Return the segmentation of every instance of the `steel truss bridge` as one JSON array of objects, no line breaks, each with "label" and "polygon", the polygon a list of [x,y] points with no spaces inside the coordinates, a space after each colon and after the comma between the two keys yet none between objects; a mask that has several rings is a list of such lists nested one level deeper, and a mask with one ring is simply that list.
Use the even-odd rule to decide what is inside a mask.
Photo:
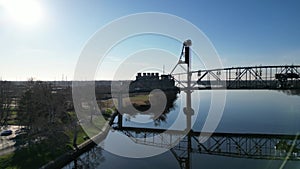
[{"label": "steel truss bridge", "polygon": [[[298,134],[294,135],[263,134],[229,133],[209,133],[197,132],[192,130],[191,117],[194,113],[192,106],[192,101],[191,94],[193,90],[198,89],[290,89],[300,89],[300,65],[268,66],[240,67],[225,68],[205,70],[191,71],[191,64],[190,47],[192,44],[191,40],[188,40],[183,43],[182,51],[178,62],[170,73],[176,82],[176,86],[186,93],[186,106],[183,110],[186,116],[186,129],[182,130],[168,130],[152,128],[123,127],[122,122],[122,115],[118,114],[118,122],[113,128],[119,131],[130,138],[134,143],[169,149],[177,160],[181,168],[191,169],[191,155],[194,153],[227,156],[239,158],[264,159],[269,160],[300,160],[300,139]],[[184,69],[185,73],[173,73],[178,66]],[[119,98],[118,103],[122,103]]]},{"label": "steel truss bridge", "polygon": [[[189,72],[191,79],[193,89],[300,89],[300,65],[285,65],[283,66],[264,66],[242,67],[237,67],[217,69],[190,71]],[[176,83],[177,87],[185,87],[187,82],[183,79],[186,79],[188,73],[187,72],[183,73],[176,73],[172,74]],[[185,66],[180,66],[183,68]]]},{"label": "steel truss bridge", "polygon": [[204,133],[196,132],[192,130],[188,132],[175,130],[168,130],[148,128],[120,127],[115,127],[115,129],[121,132],[130,138],[135,143],[149,146],[170,149],[182,168],[190,168],[190,164],[191,154],[195,153],[204,154],[224,156],[239,158],[261,159],[272,160],[295,160],[300,161],[300,137],[297,135],[288,135],[266,134],[256,134],[234,133]]}]

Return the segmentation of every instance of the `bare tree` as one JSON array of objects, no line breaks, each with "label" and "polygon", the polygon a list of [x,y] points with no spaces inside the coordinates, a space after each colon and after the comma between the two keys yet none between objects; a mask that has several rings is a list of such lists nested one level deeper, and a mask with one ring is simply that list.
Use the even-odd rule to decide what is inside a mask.
[{"label": "bare tree", "polygon": [[8,119],[10,115],[11,110],[12,96],[12,86],[11,82],[5,81],[0,81],[0,126],[4,126],[8,124]]},{"label": "bare tree", "polygon": [[18,117],[21,124],[27,126],[29,130],[28,137],[28,141],[47,140],[51,140],[50,142],[54,144],[59,144],[68,140],[68,138],[65,133],[65,130],[68,129],[69,117],[68,113],[66,112],[65,101],[64,93],[60,90],[55,90],[49,83],[43,82],[38,81],[36,82],[30,82],[28,87],[26,91],[21,98],[19,104],[19,108]]}]

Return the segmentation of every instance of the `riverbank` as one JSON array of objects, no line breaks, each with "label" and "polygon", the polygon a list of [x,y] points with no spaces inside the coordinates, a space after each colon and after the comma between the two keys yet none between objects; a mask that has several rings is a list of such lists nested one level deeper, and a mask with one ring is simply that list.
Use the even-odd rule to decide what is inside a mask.
[{"label": "riverbank", "polygon": [[59,169],[70,163],[80,156],[80,155],[98,145],[98,143],[99,143],[105,139],[109,131],[110,127],[110,126],[113,122],[114,118],[116,117],[117,113],[115,112],[109,119],[105,124],[102,129],[102,132],[89,139],[82,143],[83,144],[78,145],[77,149],[75,149],[64,154],[52,161],[41,167],[43,169]]},{"label": "riverbank", "polygon": [[[98,134],[82,143],[82,144],[78,145],[78,148],[67,152],[62,155],[54,160],[51,161],[45,165],[40,168],[45,169],[58,169],[63,167],[75,160],[81,155],[96,146],[105,139],[115,118],[118,114],[118,112],[115,112],[109,116],[108,120],[102,128],[102,132],[98,133]],[[123,99],[123,104],[126,105],[130,103],[134,104],[135,106],[140,105],[149,105],[149,97],[148,93],[137,93],[130,96],[130,98]],[[113,99],[109,99],[105,100],[103,100],[97,104],[106,109],[110,107],[111,108],[114,106]]]},{"label": "riverbank", "polygon": [[[107,121],[100,120],[96,120],[96,126],[99,126],[99,129],[102,129],[101,133],[95,132],[95,134],[98,133],[98,134],[90,139],[86,140],[88,137],[84,131],[81,127],[78,128],[77,141],[78,145],[78,149],[74,151],[72,142],[73,142],[74,133],[73,129],[65,132],[64,133],[68,141],[62,144],[58,144],[53,142],[45,142],[48,140],[42,140],[33,144],[24,147],[24,141],[25,137],[18,136],[18,139],[15,139],[18,144],[12,145],[13,150],[4,154],[0,158],[0,164],[1,168],[14,168],[18,169],[27,168],[40,168],[42,165],[42,168],[60,168],[71,162],[79,156],[90,149],[94,147],[105,138],[107,133],[109,130],[109,126],[113,124],[113,120],[117,115],[116,113],[112,114],[115,110],[114,99],[113,98],[100,100],[99,99],[98,104],[101,109],[102,114]],[[132,104],[139,109],[150,106],[149,101],[150,93],[138,93],[134,94],[130,94],[130,98],[123,98],[123,106],[127,106],[128,104]],[[67,112],[72,117],[76,116],[75,112]]]}]

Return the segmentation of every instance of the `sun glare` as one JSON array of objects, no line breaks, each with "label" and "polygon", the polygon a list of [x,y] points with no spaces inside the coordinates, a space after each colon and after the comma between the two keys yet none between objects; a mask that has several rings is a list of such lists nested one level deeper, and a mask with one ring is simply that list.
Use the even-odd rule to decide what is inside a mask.
[{"label": "sun glare", "polygon": [[36,24],[42,19],[43,11],[40,4],[38,0],[0,0],[1,6],[2,4],[4,8],[11,20],[20,24],[25,25],[31,25]]}]

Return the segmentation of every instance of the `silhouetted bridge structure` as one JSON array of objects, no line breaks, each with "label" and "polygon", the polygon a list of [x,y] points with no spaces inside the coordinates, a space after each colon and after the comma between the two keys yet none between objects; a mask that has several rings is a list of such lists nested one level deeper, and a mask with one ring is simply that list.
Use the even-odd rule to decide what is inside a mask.
[{"label": "silhouetted bridge structure", "polygon": [[242,67],[237,67],[217,69],[191,71],[183,73],[176,73],[172,74],[175,80],[178,87],[185,87],[187,82],[180,79],[186,79],[189,72],[191,79],[191,87],[194,89],[300,89],[300,65],[285,65],[283,66],[264,66]]},{"label": "silhouetted bridge structure", "polygon": [[[117,128],[114,129],[122,132],[129,137],[136,143],[151,146],[170,149],[179,161],[185,160],[187,158],[188,152],[193,153],[227,156],[231,157],[242,158],[277,160],[300,160],[300,138],[296,135],[260,134],[236,133],[214,133],[196,132],[192,130],[186,134],[185,131],[144,128],[125,127]],[[200,140],[203,139],[203,142]]]}]

